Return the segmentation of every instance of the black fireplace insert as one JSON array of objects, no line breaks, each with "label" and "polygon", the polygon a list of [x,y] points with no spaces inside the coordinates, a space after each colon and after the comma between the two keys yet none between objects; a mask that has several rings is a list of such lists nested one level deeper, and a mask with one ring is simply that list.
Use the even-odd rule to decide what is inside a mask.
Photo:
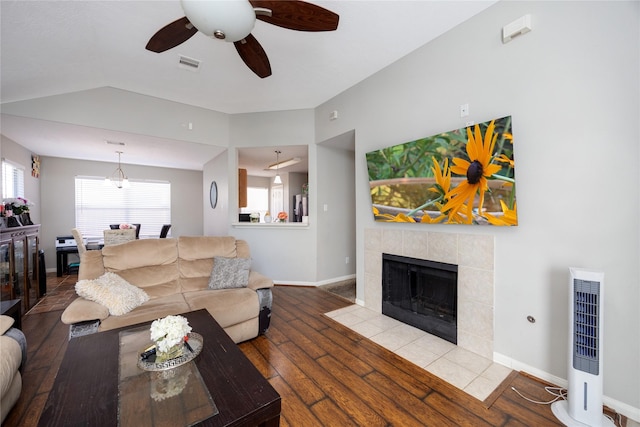
[{"label": "black fireplace insert", "polygon": [[450,264],[383,253],[382,284],[382,310],[383,314],[442,338],[457,345],[457,265]]}]

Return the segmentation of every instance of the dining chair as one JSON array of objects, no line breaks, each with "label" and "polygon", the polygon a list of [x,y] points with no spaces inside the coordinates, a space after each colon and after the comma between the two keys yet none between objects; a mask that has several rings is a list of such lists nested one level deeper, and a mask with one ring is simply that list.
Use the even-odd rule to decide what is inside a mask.
[{"label": "dining chair", "polygon": [[133,224],[135,227],[136,231],[135,235],[136,237],[134,238],[139,239],[141,224]]},{"label": "dining chair", "polygon": [[171,227],[171,224],[166,224],[162,226],[159,238],[166,238]]},{"label": "dining chair", "polygon": [[77,228],[73,228],[71,231],[77,246],[79,256],[83,256],[81,255],[86,252],[86,247],[81,233]]},{"label": "dining chair", "polygon": [[67,271],[71,274],[78,273],[81,260],[82,254],[86,252],[86,248],[81,233],[77,228],[73,228],[71,231],[77,246],[79,260],[76,262],[72,262],[68,263],[67,267]]}]

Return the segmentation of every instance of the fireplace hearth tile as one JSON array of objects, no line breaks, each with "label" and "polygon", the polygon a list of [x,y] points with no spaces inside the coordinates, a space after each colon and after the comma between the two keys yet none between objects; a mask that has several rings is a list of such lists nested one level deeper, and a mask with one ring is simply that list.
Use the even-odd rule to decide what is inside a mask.
[{"label": "fireplace hearth tile", "polygon": [[440,356],[444,355],[450,351],[456,348],[456,345],[439,337],[427,333],[426,332],[424,336],[412,343],[420,347],[424,347],[429,351]]},{"label": "fireplace hearth tile", "polygon": [[481,376],[474,379],[470,384],[466,386],[464,390],[469,394],[480,400],[484,401],[496,388],[501,382],[496,383],[489,379],[488,379]]},{"label": "fireplace hearth tile", "polygon": [[444,358],[468,369],[478,375],[482,374],[491,364],[491,361],[469,351],[459,347],[457,347],[444,355]]},{"label": "fireplace hearth tile", "polygon": [[[486,399],[511,373],[511,369],[491,361],[491,355],[483,357],[481,353],[470,351],[465,347],[458,346],[438,337],[430,334],[364,307],[355,304],[324,314],[364,337],[379,344],[398,355],[468,393],[475,398],[482,401]],[[403,330],[405,334],[399,334]]]},{"label": "fireplace hearth tile", "polygon": [[481,376],[494,382],[499,384],[507,378],[511,372],[511,370],[505,366],[493,363],[481,374]]},{"label": "fireplace hearth tile", "polygon": [[432,363],[436,360],[441,357],[441,354],[437,354],[430,351],[430,347],[418,345],[418,340],[413,342],[398,349],[395,353],[400,356],[416,365],[424,368]]},{"label": "fireplace hearth tile", "polygon": [[363,322],[363,319],[359,317],[352,313],[344,313],[334,317],[334,320],[346,326],[350,327],[359,323]]},{"label": "fireplace hearth tile", "polygon": [[334,318],[340,315],[351,312],[356,311],[363,308],[355,304],[353,304],[331,312],[324,314],[330,318]]},{"label": "fireplace hearth tile", "polygon": [[444,358],[440,358],[425,368],[425,369],[435,375],[443,379],[453,385],[464,390],[472,381],[478,377],[478,375],[466,368]]},{"label": "fireplace hearth tile", "polygon": [[368,323],[376,326],[382,328],[380,329],[386,330],[402,325],[402,322],[384,315],[380,314],[376,317],[369,319]]},{"label": "fireplace hearth tile", "polygon": [[349,327],[354,331],[367,338],[377,335],[385,331],[380,327],[374,325],[369,322],[362,322]]},{"label": "fireplace hearth tile", "polygon": [[414,341],[425,333],[418,329],[404,324],[402,324],[393,328],[368,338],[389,350],[394,351]]}]

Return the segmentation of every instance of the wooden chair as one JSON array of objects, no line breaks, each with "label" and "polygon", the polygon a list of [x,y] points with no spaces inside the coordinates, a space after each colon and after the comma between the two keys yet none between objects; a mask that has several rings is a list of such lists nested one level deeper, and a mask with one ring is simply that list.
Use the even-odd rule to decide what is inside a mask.
[{"label": "wooden chair", "polygon": [[171,227],[171,224],[166,224],[162,226],[162,227],[159,238],[166,238]]}]

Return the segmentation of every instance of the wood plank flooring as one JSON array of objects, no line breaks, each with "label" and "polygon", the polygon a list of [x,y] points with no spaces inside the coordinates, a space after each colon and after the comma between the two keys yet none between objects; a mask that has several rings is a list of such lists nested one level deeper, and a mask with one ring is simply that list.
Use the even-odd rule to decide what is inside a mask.
[{"label": "wood plank flooring", "polygon": [[[510,386],[537,400],[550,400],[543,383],[525,375],[514,373],[502,388],[483,403],[330,319],[322,314],[351,304],[346,300],[316,288],[277,286],[274,290],[274,300],[271,328],[265,335],[241,344],[240,348],[282,397],[281,426],[559,426],[549,407],[530,403],[518,396]],[[36,426],[67,346],[68,327],[60,322],[61,308],[68,299],[76,279],[72,277],[49,293],[43,302],[23,318],[23,328],[28,341],[28,357],[23,376],[23,389],[20,399],[5,421],[4,426]]]}]

